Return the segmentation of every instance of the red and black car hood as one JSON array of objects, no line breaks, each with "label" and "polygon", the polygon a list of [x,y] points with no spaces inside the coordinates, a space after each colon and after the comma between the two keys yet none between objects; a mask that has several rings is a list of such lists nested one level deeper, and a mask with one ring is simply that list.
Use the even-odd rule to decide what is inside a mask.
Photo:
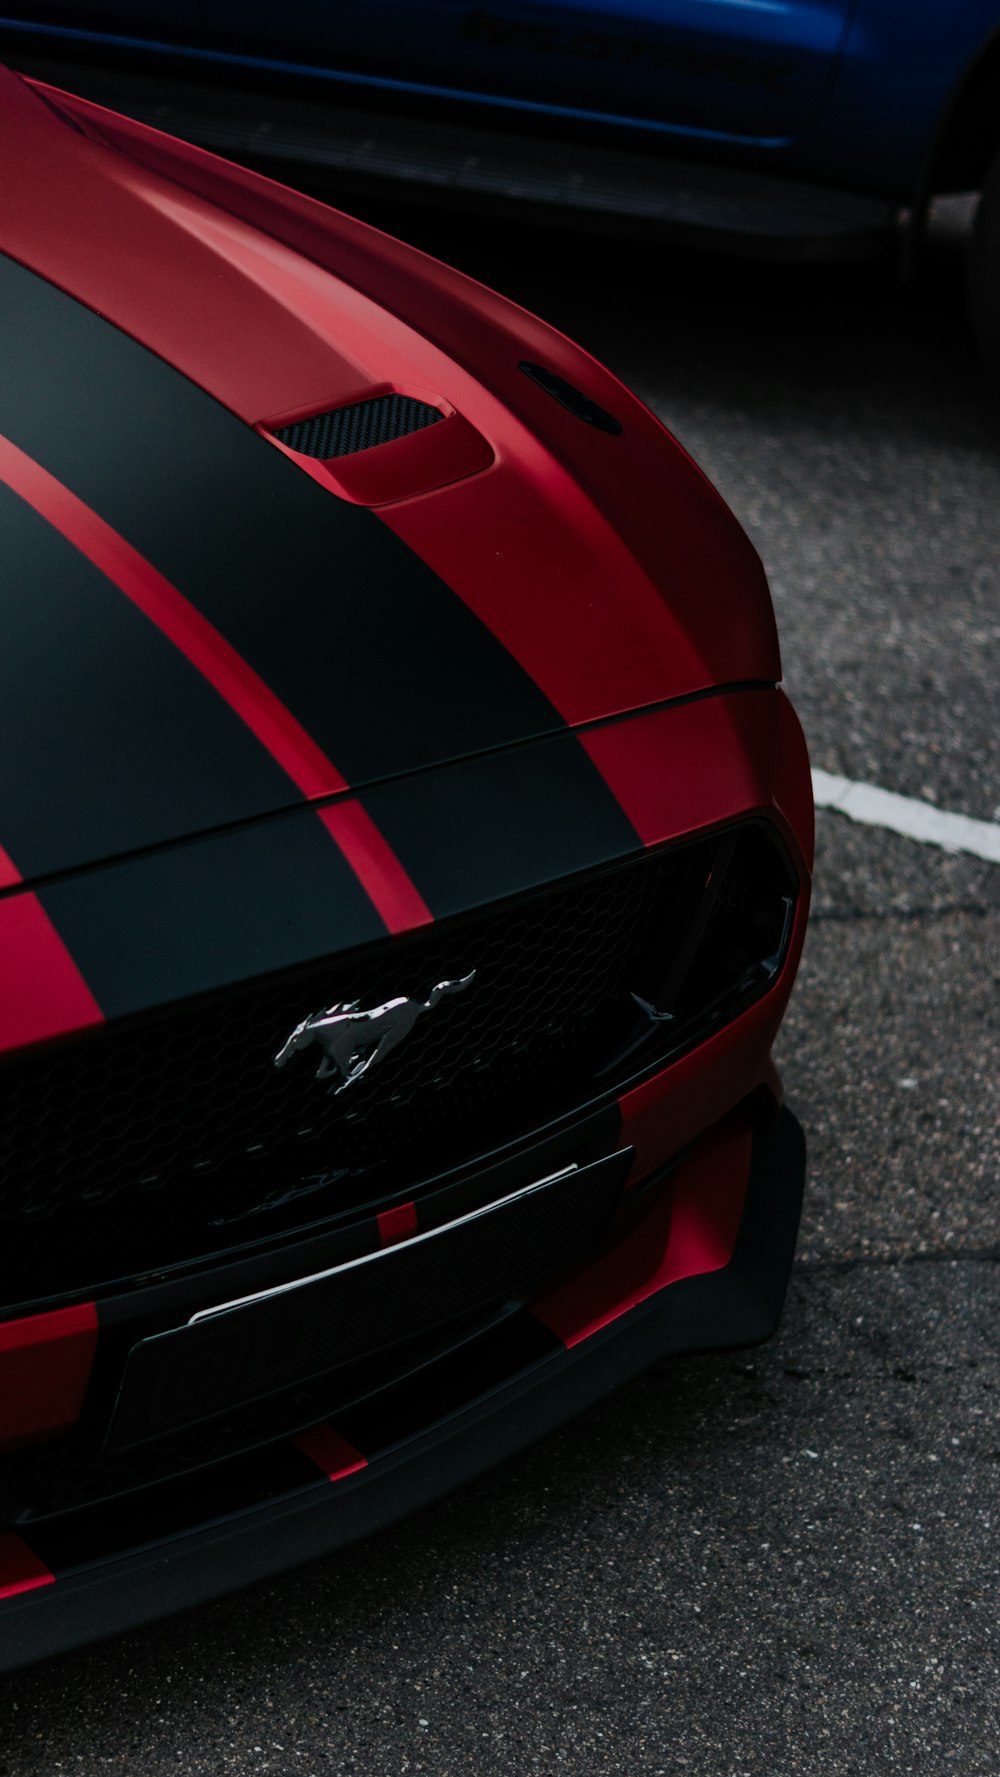
[{"label": "red and black car hood", "polygon": [[[194,904],[210,876],[236,925],[247,882],[280,927],[303,884],[323,881],[310,852],[333,836],[346,863],[334,900],[345,943],[454,911],[455,894],[434,887],[443,833],[471,867],[482,855],[475,806],[499,849],[533,851],[532,879],[556,876],[643,843],[577,734],[609,717],[735,685],[773,685],[780,671],[771,609],[758,557],[709,483],[646,410],[582,351],[513,305],[367,226],[118,116],[0,72],[0,522],[5,540],[0,615],[0,898],[34,883],[87,980],[88,931],[114,948],[116,885],[142,928],[142,872],[190,951]],[[395,392],[438,412],[434,426],[326,464],[281,444],[287,422]],[[522,371],[527,360],[566,380],[619,423],[618,433],[593,427]],[[329,943],[330,895],[314,889],[304,953]],[[504,759],[495,779],[462,777],[468,762]],[[379,824],[351,793],[379,785]],[[185,969],[167,957],[172,995],[184,991]],[[121,1010],[145,1003],[134,975]],[[254,972],[253,944],[230,971]],[[421,823],[439,837],[420,848]],[[210,842],[211,872],[196,868]]]}]

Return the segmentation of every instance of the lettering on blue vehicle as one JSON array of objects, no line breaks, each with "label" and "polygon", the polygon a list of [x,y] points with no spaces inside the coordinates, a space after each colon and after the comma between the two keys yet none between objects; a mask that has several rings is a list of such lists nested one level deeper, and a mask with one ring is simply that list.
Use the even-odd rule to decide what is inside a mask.
[{"label": "lettering on blue vehicle", "polygon": [[575,29],[540,20],[518,20],[478,10],[466,13],[459,23],[459,34],[468,41],[498,49],[542,51],[579,59],[642,67],[656,71],[668,70],[697,80],[725,79],[739,84],[759,87],[784,97],[792,71],[789,66],[725,51],[704,50],[687,44],[658,42],[619,36],[607,30]]}]

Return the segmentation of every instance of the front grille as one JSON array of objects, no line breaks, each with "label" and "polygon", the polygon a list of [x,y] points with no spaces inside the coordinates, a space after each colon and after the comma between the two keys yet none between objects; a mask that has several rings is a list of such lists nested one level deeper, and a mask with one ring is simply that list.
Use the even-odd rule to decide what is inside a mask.
[{"label": "front grille", "polygon": [[421,401],[398,394],[390,394],[324,412],[275,430],[273,436],[289,448],[309,457],[326,460],[356,453],[416,432],[436,423],[443,417],[439,410]]},{"label": "front grille", "polygon": [[[768,987],[786,930],[793,889],[785,858],[762,825],[748,824],[736,833],[641,857],[510,904],[142,1020],[130,1021],[0,1067],[0,1300],[17,1304],[187,1262],[360,1209],[514,1140],[609,1091],[728,1018]],[[349,1091],[335,1097],[315,1075],[321,1052],[311,1047],[278,1071],[271,1058],[302,1017],[340,1000],[372,1007],[400,994],[424,999],[432,985],[476,970],[475,983],[422,1017],[413,1034]],[[662,1008],[662,991],[669,991],[674,1019],[654,1024],[637,1011],[633,993]]]}]

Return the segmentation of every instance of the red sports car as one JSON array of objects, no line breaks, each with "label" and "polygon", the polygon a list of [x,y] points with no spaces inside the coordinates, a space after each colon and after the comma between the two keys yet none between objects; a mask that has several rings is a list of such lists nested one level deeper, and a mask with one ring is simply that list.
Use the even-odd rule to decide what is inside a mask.
[{"label": "red sports car", "polygon": [[0,74],[0,508],[4,568],[0,616],[0,1668],[9,1668],[248,1583],[361,1536],[497,1461],[667,1353],[755,1342],[774,1329],[788,1278],[803,1182],[804,1146],[769,1057],[800,954],[809,897],[813,810],[805,743],[784,693],[768,588],[753,548],[708,481],[647,410],[583,351],[511,303],[374,229],[109,111]]}]

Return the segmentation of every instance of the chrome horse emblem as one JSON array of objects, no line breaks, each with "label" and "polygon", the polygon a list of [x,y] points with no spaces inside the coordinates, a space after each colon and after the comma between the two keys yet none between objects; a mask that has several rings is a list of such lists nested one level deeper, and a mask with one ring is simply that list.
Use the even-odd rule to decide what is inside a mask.
[{"label": "chrome horse emblem", "polygon": [[297,1025],[273,1059],[275,1066],[283,1068],[295,1053],[317,1043],[324,1054],[316,1075],[316,1079],[339,1079],[331,1091],[335,1096],[358,1082],[369,1070],[408,1036],[420,1015],[433,1009],[444,996],[465,990],[475,978],[474,970],[464,977],[439,983],[433,988],[425,1001],[401,997],[367,1010],[359,1010],[360,1002],[339,1003],[307,1017]]}]

